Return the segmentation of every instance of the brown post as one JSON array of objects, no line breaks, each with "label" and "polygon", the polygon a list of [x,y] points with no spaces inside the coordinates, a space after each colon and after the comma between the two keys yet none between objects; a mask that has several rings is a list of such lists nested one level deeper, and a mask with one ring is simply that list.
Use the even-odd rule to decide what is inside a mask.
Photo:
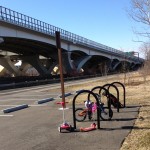
[{"label": "brown post", "polygon": [[62,99],[62,103],[63,101],[64,105],[62,105],[65,109],[66,106],[65,101],[65,97],[64,92],[65,94],[64,85],[63,71],[62,66],[62,54],[61,47],[60,36],[60,32],[56,31],[55,33],[56,37],[56,44],[58,51],[59,66],[60,72],[60,77],[61,85]]}]

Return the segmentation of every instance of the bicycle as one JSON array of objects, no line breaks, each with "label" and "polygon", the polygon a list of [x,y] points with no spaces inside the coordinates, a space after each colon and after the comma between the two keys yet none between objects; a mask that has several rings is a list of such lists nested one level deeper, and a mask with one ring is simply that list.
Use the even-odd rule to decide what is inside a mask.
[{"label": "bicycle", "polygon": [[96,103],[92,103],[92,109],[77,108],[75,111],[75,117],[78,122],[81,122],[85,120],[88,115],[88,119],[91,120],[93,115],[98,108],[100,109],[100,118],[104,121],[112,120],[111,119],[113,116],[113,112],[111,108],[110,107],[110,111],[109,112],[109,108],[103,105],[105,104],[101,102],[101,98],[100,95],[96,94],[96,95],[98,98],[99,102],[99,106],[97,106],[97,104]]}]

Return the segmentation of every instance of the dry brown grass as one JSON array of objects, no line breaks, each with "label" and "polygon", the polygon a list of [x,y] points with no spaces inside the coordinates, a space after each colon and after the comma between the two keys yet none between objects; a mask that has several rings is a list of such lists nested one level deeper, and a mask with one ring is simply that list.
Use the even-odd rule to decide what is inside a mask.
[{"label": "dry brown grass", "polygon": [[121,148],[121,150],[150,150],[150,76],[147,76],[147,79],[145,83],[144,80],[139,74],[139,78],[138,76],[134,77],[134,75],[131,80],[133,81],[126,86],[127,92],[127,102],[131,104],[140,104],[141,106],[139,113],[138,118],[135,123],[133,130],[131,132],[126,138]]}]

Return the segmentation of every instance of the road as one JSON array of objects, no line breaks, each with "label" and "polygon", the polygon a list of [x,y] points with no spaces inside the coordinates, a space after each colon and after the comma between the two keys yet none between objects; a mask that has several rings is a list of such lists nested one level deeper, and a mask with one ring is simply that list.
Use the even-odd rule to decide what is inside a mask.
[{"label": "road", "polygon": [[[58,91],[50,92],[50,89],[58,88],[61,86],[58,84],[54,84],[52,85],[42,85],[42,86],[17,89],[2,91],[0,93],[0,134],[0,149],[3,150],[66,150],[77,150],[75,149],[85,150],[83,149],[90,150],[92,149],[97,150],[119,150],[120,147],[124,139],[132,129],[134,123],[137,116],[139,107],[138,106],[130,107],[125,108],[120,110],[120,113],[117,113],[114,109],[114,116],[112,121],[100,121],[101,129],[88,132],[83,132],[59,133],[57,128],[62,122],[62,111],[58,110],[60,106],[55,103],[60,101],[59,95],[61,94]],[[28,108],[4,114],[2,110],[10,107],[14,107],[22,104],[27,104],[30,106]],[[65,112],[67,120],[73,126],[72,105],[70,104],[67,106],[71,109],[66,110]],[[91,123],[96,121],[89,122],[87,119],[85,122],[77,123],[77,128],[90,126]],[[42,104],[38,104],[37,101],[41,99],[49,98],[51,97],[55,98],[55,100]],[[70,96],[73,98],[74,95]],[[72,84],[70,81],[69,84]],[[79,83],[72,83],[77,84]]]}]

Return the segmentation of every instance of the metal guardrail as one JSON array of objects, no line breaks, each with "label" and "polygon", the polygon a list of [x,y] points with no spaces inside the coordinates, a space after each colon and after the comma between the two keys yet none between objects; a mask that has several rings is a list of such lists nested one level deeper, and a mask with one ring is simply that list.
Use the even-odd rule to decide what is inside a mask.
[{"label": "metal guardrail", "polygon": [[60,32],[61,39],[81,45],[96,49],[97,49],[106,53],[112,53],[115,55],[131,60],[141,62],[139,61],[143,61],[143,59],[141,59],[135,56],[129,56],[124,52],[121,51],[104,45],[93,41],[78,35],[72,33],[62,29],[49,24],[33,18],[23,14],[17,12],[7,8],[0,6],[0,21],[3,21],[20,26],[26,28],[39,32],[50,35],[50,36],[55,37],[55,32],[58,31]]}]

